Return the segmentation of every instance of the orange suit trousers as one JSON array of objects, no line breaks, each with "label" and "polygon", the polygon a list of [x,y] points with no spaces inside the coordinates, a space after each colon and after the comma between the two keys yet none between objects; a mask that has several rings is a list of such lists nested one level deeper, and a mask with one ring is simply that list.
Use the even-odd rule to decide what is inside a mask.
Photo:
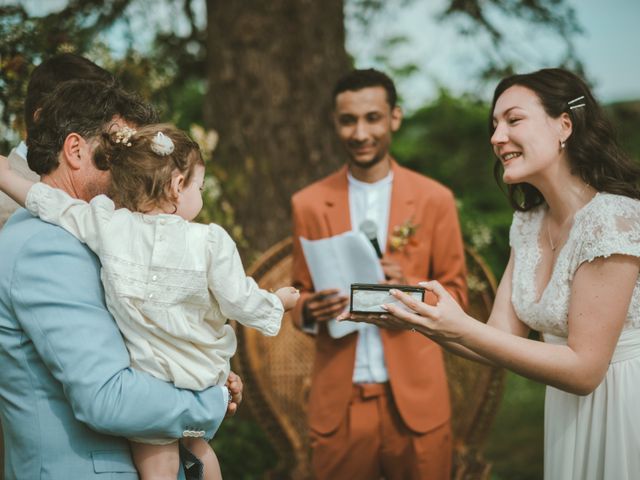
[{"label": "orange suit trousers", "polygon": [[425,434],[417,434],[408,429],[402,421],[393,400],[388,383],[382,384],[354,384],[348,411],[337,429],[327,435],[321,435],[316,432],[311,431],[312,465],[314,477],[319,480],[449,480],[451,476],[451,447],[452,437],[449,421]]}]

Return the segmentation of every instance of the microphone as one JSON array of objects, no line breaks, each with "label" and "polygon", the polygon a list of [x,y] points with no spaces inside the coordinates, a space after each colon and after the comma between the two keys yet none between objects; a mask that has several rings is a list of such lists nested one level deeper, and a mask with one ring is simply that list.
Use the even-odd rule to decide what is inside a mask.
[{"label": "microphone", "polygon": [[379,259],[382,259],[383,255],[377,238],[377,226],[375,222],[371,220],[367,219],[362,222],[359,227],[360,231],[365,234],[365,235],[372,244]]}]

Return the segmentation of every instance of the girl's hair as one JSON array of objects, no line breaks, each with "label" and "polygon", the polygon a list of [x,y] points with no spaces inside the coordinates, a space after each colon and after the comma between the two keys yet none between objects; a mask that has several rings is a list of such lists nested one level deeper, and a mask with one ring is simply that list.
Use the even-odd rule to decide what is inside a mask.
[{"label": "girl's hair", "polygon": [[[116,205],[134,211],[147,212],[156,207],[175,202],[171,192],[172,173],[176,170],[185,176],[185,186],[190,183],[196,165],[204,165],[199,146],[183,131],[170,124],[153,124],[134,130],[124,128],[115,132],[103,133],[100,144],[96,147],[94,158],[97,165],[104,164],[110,169],[112,178],[110,195]],[[157,153],[158,149],[155,144],[159,132],[173,142],[173,150],[167,154]]]},{"label": "girl's hair", "polygon": [[[553,68],[540,70],[532,73],[515,75],[504,78],[495,89],[489,120],[489,130],[491,135],[494,130],[492,117],[496,102],[503,92],[513,86],[521,86],[535,92],[548,116],[558,118],[564,113],[568,114],[572,122],[572,133],[566,141],[566,151],[572,173],[579,176],[584,182],[599,191],[622,195],[634,198],[640,198],[638,184],[640,177],[640,167],[631,160],[619,147],[613,128],[606,118],[586,83],[580,77],[564,69]],[[508,199],[515,210],[527,211],[544,202],[543,195],[534,187],[527,183],[508,185]],[[502,163],[497,158],[494,168],[494,176],[502,189]]]}]

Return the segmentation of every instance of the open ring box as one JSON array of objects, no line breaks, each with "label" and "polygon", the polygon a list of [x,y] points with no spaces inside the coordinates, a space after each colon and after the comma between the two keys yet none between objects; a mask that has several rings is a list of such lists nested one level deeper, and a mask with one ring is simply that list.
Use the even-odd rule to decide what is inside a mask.
[{"label": "open ring box", "polygon": [[373,284],[357,283],[351,284],[350,305],[350,313],[387,313],[382,307],[383,304],[393,304],[398,305],[406,310],[411,311],[406,305],[398,300],[389,293],[390,288],[400,290],[412,296],[415,300],[424,302],[424,289],[420,287],[405,285]]}]

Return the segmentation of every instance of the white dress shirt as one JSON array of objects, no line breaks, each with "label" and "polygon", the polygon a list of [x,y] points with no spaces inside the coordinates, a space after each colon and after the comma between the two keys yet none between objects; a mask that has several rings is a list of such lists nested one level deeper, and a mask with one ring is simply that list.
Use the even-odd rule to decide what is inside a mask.
[{"label": "white dress shirt", "polygon": [[[361,182],[348,173],[350,218],[353,231],[359,231],[359,227],[363,221],[368,220],[374,221],[378,228],[377,237],[380,249],[384,253],[386,244],[393,175],[391,171],[386,177],[374,183]],[[374,325],[363,323],[358,323],[358,337],[353,378],[353,383],[380,383],[388,381],[388,374],[385,363],[383,346],[378,327]]]},{"label": "white dress shirt", "polygon": [[26,163],[28,149],[27,148],[25,141],[21,141],[15,148],[15,153],[21,157],[22,157]]}]

